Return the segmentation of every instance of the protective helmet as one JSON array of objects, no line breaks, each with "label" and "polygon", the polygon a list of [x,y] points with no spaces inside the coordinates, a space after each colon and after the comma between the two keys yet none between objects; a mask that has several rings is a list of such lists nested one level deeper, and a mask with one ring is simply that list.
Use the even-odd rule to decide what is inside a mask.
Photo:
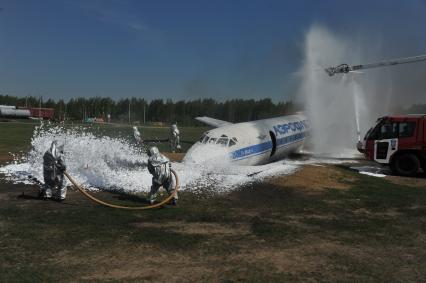
[{"label": "protective helmet", "polygon": [[135,126],[133,126],[133,130],[136,131],[137,129],[137,127]]},{"label": "protective helmet", "polygon": [[55,140],[51,142],[51,145],[49,150],[51,154],[55,157],[57,156],[57,144],[58,144],[57,140]]},{"label": "protective helmet", "polygon": [[62,144],[58,146],[57,149],[62,155],[64,152],[64,144]]},{"label": "protective helmet", "polygon": [[152,147],[148,150],[148,156],[150,156],[150,157],[158,154],[159,152],[158,148],[154,146]]}]

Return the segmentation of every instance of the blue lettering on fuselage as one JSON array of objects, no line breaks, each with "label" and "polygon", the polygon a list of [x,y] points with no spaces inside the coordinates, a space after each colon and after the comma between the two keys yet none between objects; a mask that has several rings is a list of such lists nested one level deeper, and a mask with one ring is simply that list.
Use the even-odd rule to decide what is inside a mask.
[{"label": "blue lettering on fuselage", "polygon": [[[238,160],[250,157],[261,154],[270,150],[271,150],[273,145],[271,141],[267,141],[269,142],[265,142],[236,150],[230,153],[230,157],[234,160]],[[280,138],[277,139],[277,147],[279,147],[301,141],[306,137],[306,132],[301,132],[296,134],[291,135]]]},{"label": "blue lettering on fuselage", "polygon": [[292,133],[296,132],[300,132],[308,129],[308,121],[306,120],[301,120],[303,121],[291,122],[287,123],[274,126],[273,125],[273,129],[274,131],[276,136],[283,135],[285,135],[290,132]]}]

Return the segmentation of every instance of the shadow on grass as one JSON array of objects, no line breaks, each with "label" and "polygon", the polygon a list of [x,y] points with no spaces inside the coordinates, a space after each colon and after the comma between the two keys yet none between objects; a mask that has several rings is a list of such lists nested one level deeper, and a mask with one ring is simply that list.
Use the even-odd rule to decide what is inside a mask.
[{"label": "shadow on grass", "polygon": [[[8,244],[0,251],[0,270],[6,271],[0,277],[1,281],[10,281],[15,275],[18,281],[56,281],[60,277],[44,271],[50,268],[59,274],[63,272],[65,278],[76,278],[71,271],[81,274],[87,267],[76,265],[65,268],[54,267],[54,263],[46,261],[60,251],[65,251],[84,261],[90,253],[104,254],[113,247],[125,249],[133,245],[141,245],[162,253],[177,252],[190,256],[198,255],[198,258],[219,257],[227,264],[234,264],[231,268],[219,267],[221,280],[252,282],[261,281],[276,282],[312,279],[328,281],[341,275],[353,281],[392,281],[396,278],[409,279],[395,269],[385,274],[380,267],[384,265],[394,266],[407,264],[399,255],[401,250],[407,252],[412,258],[413,269],[424,270],[425,254],[424,235],[426,231],[426,189],[396,185],[382,179],[357,174],[357,179],[349,189],[326,189],[316,194],[308,194],[297,188],[283,188],[277,185],[254,184],[226,194],[204,197],[188,192],[181,192],[179,206],[141,212],[109,209],[88,203],[76,194],[70,202],[79,205],[65,206],[48,201],[46,205],[34,198],[20,197],[5,201],[0,199],[0,224],[4,221],[6,229],[0,235],[0,241]],[[362,251],[357,259],[341,250],[314,255],[328,264],[334,273],[325,273],[321,270],[303,271],[282,273],[253,258],[246,260],[242,258],[234,262],[232,256],[254,248],[259,249],[302,248],[306,241],[315,246],[315,240],[351,248]],[[211,223],[216,226],[237,227],[232,224],[237,222],[242,227],[248,227],[245,233],[222,236],[206,233],[182,233],[178,228],[168,229],[167,222],[175,222],[183,226],[196,222]],[[105,194],[106,198],[139,203],[145,200],[139,196],[123,194]],[[34,205],[18,206],[16,200],[26,200]],[[366,257],[365,251],[378,255],[377,260]],[[155,223],[155,225],[136,227],[134,223]],[[16,191],[16,187],[11,185],[10,192]],[[87,262],[88,267],[97,262]]]},{"label": "shadow on grass", "polygon": [[127,201],[131,202],[142,203],[144,204],[149,203],[146,197],[142,197],[137,195],[125,193],[116,191],[112,193],[114,194],[112,197],[112,198],[123,201]]}]

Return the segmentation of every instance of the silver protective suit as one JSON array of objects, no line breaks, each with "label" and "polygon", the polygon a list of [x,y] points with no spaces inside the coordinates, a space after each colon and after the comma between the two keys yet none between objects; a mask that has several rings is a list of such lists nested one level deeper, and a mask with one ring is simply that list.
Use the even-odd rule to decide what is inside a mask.
[{"label": "silver protective suit", "polygon": [[[149,157],[148,162],[148,169],[152,176],[152,183],[151,190],[147,199],[152,203],[155,201],[158,191],[161,186],[167,191],[169,195],[173,192],[173,180],[170,169],[171,165],[170,160],[166,157],[160,153],[157,147],[151,147],[148,152]],[[174,196],[174,203],[178,198],[177,193]]]},{"label": "silver protective suit", "polygon": [[176,124],[172,124],[170,128],[170,134],[169,138],[170,142],[170,149],[173,153],[174,152],[178,149],[181,149],[180,140],[180,133],[178,128]]},{"label": "silver protective suit", "polygon": [[62,155],[63,151],[63,146],[58,146],[56,141],[53,141],[49,149],[45,153],[43,157],[43,167],[44,187],[40,193],[43,197],[48,198],[54,197],[55,199],[62,200],[66,198],[67,189],[64,185],[64,176],[63,172],[67,169]]},{"label": "silver protective suit", "polygon": [[141,143],[142,140],[141,135],[136,126],[134,126],[133,129],[133,134],[135,139],[137,143]]}]

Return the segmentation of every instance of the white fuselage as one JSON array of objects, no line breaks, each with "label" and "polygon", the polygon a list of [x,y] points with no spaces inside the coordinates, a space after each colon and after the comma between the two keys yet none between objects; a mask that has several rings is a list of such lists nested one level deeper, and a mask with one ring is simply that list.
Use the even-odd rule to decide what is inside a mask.
[{"label": "white fuselage", "polygon": [[185,160],[191,160],[196,162],[205,160],[193,160],[207,158],[208,160],[209,154],[194,154],[197,152],[210,149],[213,144],[221,148],[221,153],[226,155],[222,157],[241,165],[260,165],[279,160],[291,153],[298,151],[302,146],[309,130],[309,124],[307,119],[303,114],[273,118],[235,124],[231,124],[217,128],[204,133],[200,140],[192,146],[185,157]]}]

